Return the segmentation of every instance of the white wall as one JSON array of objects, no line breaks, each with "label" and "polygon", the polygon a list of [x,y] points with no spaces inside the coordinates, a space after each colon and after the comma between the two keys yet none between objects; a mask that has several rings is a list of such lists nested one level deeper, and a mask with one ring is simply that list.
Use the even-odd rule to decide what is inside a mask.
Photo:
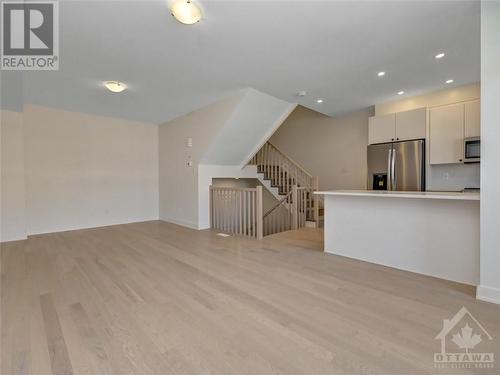
[{"label": "white wall", "polygon": [[[198,200],[198,166],[202,157],[205,153],[219,131],[228,119],[241,99],[241,95],[236,95],[215,103],[211,105],[160,125],[159,134],[160,153],[159,162],[159,178],[160,194],[159,213],[160,219],[166,221],[194,228],[199,228],[198,219],[199,215]],[[187,138],[192,138],[192,147],[187,147],[186,142]],[[187,166],[188,161],[193,162],[191,167]]]},{"label": "white wall", "polygon": [[[418,108],[438,106],[480,98],[480,83],[475,83],[467,85],[451,88],[413,97],[406,98],[391,102],[378,104],[375,107],[375,115],[379,116]],[[466,187],[472,188],[476,188],[480,186],[480,166],[477,164],[463,164],[431,165],[427,162],[427,190],[433,190],[437,191],[448,190],[452,191],[456,190],[460,190]],[[429,160],[429,142],[427,142],[427,161]]]},{"label": "white wall", "polygon": [[0,111],[1,139],[1,200],[0,241],[2,242],[26,239],[25,201],[25,181],[24,140],[23,116],[22,112],[5,111]]},{"label": "white wall", "polygon": [[425,107],[430,107],[471,100],[480,98],[481,90],[479,82],[471,84],[445,89],[416,96],[401,99],[390,102],[375,104],[375,115],[378,116]]},{"label": "white wall", "polygon": [[245,166],[248,162],[290,114],[297,105],[276,98],[253,89],[247,89],[236,107],[224,125],[217,134],[201,161],[202,164],[213,165],[236,165]]},{"label": "white wall", "polygon": [[500,203],[500,73],[499,65],[500,57],[500,2],[494,1],[481,1],[481,80],[482,84],[481,91],[481,135],[482,139],[481,146],[481,208],[480,285],[477,291],[478,298],[500,304],[500,233],[499,229]]},{"label": "white wall", "polygon": [[34,234],[158,219],[158,126],[66,111],[31,105],[26,105],[24,111],[26,210],[27,228],[28,234]]},{"label": "white wall", "polygon": [[368,117],[373,115],[372,109],[361,110],[342,117],[333,118],[303,107],[298,106],[271,137],[270,141],[290,157],[301,165],[312,174],[319,177],[319,184],[321,190],[340,189],[366,189],[367,169]]}]

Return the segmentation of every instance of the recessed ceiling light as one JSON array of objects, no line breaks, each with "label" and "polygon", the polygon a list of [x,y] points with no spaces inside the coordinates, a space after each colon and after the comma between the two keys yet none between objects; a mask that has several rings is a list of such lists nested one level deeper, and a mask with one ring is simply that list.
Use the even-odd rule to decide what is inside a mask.
[{"label": "recessed ceiling light", "polygon": [[323,99],[317,99],[316,103],[317,102],[319,104],[323,103]]},{"label": "recessed ceiling light", "polygon": [[104,86],[110,91],[114,93],[119,93],[127,89],[127,85],[121,82],[115,81],[106,81],[105,83],[104,81]]},{"label": "recessed ceiling light", "polygon": [[447,84],[449,84],[454,82],[454,80],[453,79],[449,79],[444,82]]},{"label": "recessed ceiling light", "polygon": [[195,4],[190,0],[175,0],[171,7],[171,13],[176,20],[184,24],[189,25],[194,24],[201,20],[202,14],[200,7]]},{"label": "recessed ceiling light", "polygon": [[376,74],[380,77],[385,76],[386,73],[383,71],[379,72]]},{"label": "recessed ceiling light", "polygon": [[396,94],[401,95],[402,95],[406,92],[403,91],[400,91]]},{"label": "recessed ceiling light", "polygon": [[435,57],[436,59],[440,59],[444,57],[445,55],[445,53],[441,53],[443,52],[436,54]]}]

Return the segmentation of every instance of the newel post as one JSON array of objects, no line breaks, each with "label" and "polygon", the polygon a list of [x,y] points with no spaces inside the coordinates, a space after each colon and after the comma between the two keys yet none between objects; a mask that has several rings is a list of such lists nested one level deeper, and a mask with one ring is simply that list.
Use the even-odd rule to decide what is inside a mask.
[{"label": "newel post", "polygon": [[259,241],[263,238],[263,207],[262,190],[262,186],[257,186],[256,189],[256,227],[257,225],[256,232],[256,236]]},{"label": "newel post", "polygon": [[212,185],[210,185],[209,188],[209,206],[210,224],[210,229],[214,229],[214,207],[213,194],[214,194]]},{"label": "newel post", "polygon": [[292,197],[291,195],[292,201],[292,208],[291,206],[292,214],[292,229],[294,230],[298,228],[298,194],[297,185],[293,185],[292,188]]},{"label": "newel post", "polygon": [[319,180],[318,176],[314,176],[316,177],[313,177],[313,192],[314,212],[314,219],[317,229],[319,226],[319,197],[316,193],[315,195],[314,192],[319,191]]}]

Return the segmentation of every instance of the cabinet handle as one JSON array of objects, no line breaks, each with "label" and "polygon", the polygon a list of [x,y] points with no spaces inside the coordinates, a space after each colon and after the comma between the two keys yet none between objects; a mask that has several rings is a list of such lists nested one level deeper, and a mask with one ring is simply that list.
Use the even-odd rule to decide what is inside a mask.
[{"label": "cabinet handle", "polygon": [[462,162],[464,160],[460,159],[459,158],[459,162]]},{"label": "cabinet handle", "polygon": [[399,140],[399,138],[398,138],[395,140]]}]

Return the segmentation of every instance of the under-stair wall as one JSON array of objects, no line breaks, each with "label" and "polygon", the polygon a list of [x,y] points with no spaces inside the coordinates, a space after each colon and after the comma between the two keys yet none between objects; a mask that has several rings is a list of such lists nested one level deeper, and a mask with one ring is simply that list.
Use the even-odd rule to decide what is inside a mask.
[{"label": "under-stair wall", "polygon": [[244,167],[253,156],[265,143],[295,108],[296,104],[289,103],[253,89],[248,89],[234,110],[229,118],[211,143],[200,164],[211,165],[227,165]]}]

